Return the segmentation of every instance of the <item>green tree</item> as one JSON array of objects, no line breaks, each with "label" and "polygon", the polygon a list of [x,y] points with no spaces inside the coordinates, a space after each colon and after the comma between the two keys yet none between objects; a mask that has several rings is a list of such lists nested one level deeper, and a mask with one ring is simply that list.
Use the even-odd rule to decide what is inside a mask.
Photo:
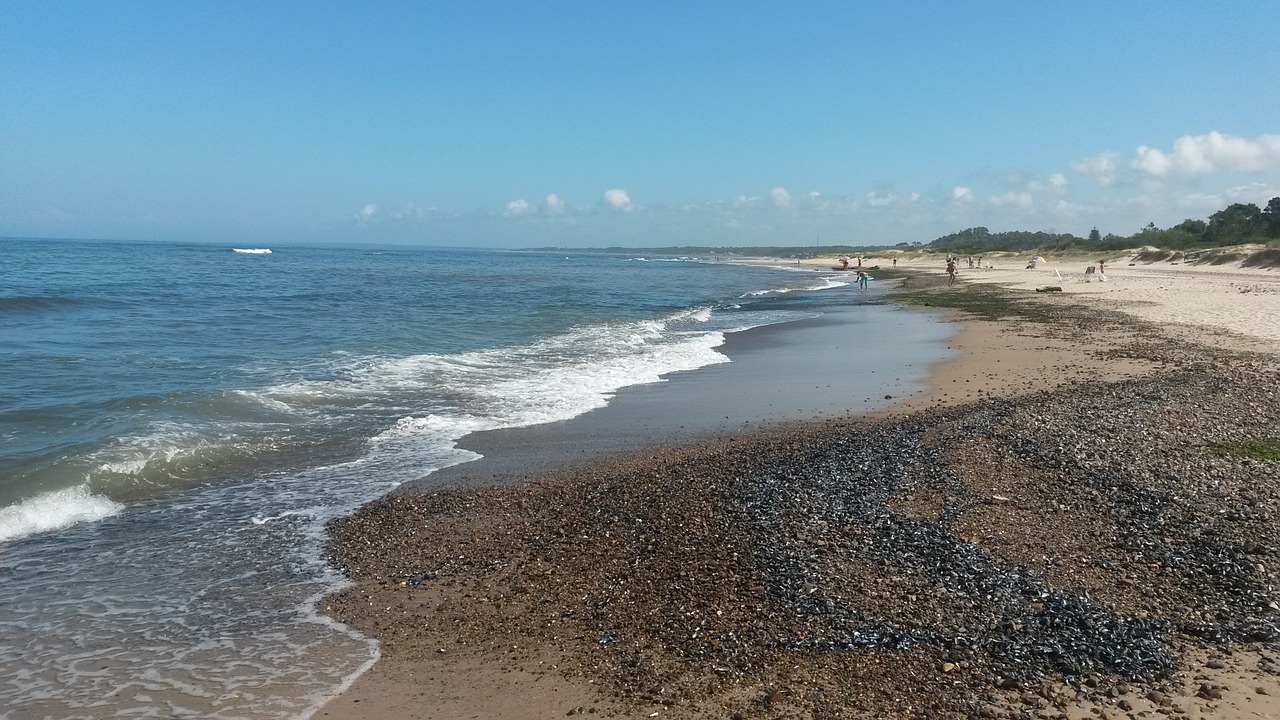
[{"label": "green tree", "polygon": [[1088,236],[1089,242],[1096,244],[1101,242],[1102,238],[1100,232],[1095,226],[1090,232]]},{"label": "green tree", "polygon": [[1266,226],[1266,235],[1270,238],[1280,238],[1280,196],[1271,199],[1261,213],[1264,222]]},{"label": "green tree", "polygon": [[1230,245],[1243,243],[1264,235],[1266,228],[1261,209],[1251,203],[1235,203],[1210,216],[1206,235],[1207,239],[1217,245]]},{"label": "green tree", "polygon": [[1199,236],[1203,236],[1207,229],[1207,224],[1205,221],[1196,219],[1187,219],[1172,229],[1184,231],[1192,235]]}]

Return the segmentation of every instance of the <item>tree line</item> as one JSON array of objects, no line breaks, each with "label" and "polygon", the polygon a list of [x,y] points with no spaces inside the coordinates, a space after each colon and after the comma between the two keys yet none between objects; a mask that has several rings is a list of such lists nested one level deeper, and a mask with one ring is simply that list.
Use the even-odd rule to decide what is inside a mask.
[{"label": "tree line", "polygon": [[927,247],[966,253],[1002,250],[1014,251],[1035,249],[1058,250],[1085,249],[1117,250],[1146,246],[1177,250],[1194,249],[1253,243],[1267,243],[1280,239],[1280,197],[1273,197],[1263,209],[1252,203],[1235,203],[1209,216],[1208,220],[1188,219],[1170,228],[1159,229],[1152,222],[1131,236],[1102,235],[1095,227],[1085,239],[1072,234],[1018,231],[993,233],[984,227],[974,227],[937,238]]}]

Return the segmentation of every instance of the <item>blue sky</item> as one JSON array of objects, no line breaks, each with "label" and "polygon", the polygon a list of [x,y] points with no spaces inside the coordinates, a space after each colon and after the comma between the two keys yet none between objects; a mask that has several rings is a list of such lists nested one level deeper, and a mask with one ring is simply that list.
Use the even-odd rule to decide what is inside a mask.
[{"label": "blue sky", "polygon": [[1262,203],[1280,193],[1279,3],[1269,0],[1230,2],[693,2],[612,3],[36,2],[0,0],[0,236],[194,240],[233,244],[398,242],[472,246],[743,245],[923,242],[966,227],[1130,234],[1151,221],[1163,227],[1240,202]]}]

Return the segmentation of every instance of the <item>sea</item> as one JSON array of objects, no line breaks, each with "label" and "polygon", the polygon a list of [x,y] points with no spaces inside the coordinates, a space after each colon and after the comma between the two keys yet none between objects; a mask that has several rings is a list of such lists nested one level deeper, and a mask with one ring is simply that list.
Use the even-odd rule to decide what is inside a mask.
[{"label": "sea", "polygon": [[846,273],[695,257],[556,251],[512,251],[356,246],[338,247],[11,239],[0,239],[0,718],[307,718],[378,659],[378,643],[320,613],[320,600],[345,582],[324,560],[324,524],[401,485],[479,456],[456,445],[471,432],[562,421],[607,405],[619,390],[731,361],[720,349],[729,333],[814,318],[839,292],[869,318],[898,312],[922,328],[937,320],[878,302],[882,290],[856,291]]}]

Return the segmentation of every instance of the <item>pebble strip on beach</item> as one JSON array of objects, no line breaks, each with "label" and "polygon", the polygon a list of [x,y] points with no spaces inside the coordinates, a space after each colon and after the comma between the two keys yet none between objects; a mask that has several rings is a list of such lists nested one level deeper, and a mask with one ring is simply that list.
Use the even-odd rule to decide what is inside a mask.
[{"label": "pebble strip on beach", "polygon": [[1280,618],[1276,582],[1280,561],[1280,463],[1234,450],[1280,434],[1280,373],[1271,358],[1191,362],[1147,378],[1092,384],[886,419],[786,425],[690,447],[629,455],[513,485],[388,496],[331,525],[331,557],[355,584],[327,601],[329,613],[382,640],[384,657],[418,658],[448,646],[517,666],[540,648],[556,653],[558,673],[594,681],[609,700],[599,713],[673,717],[1051,717],[1082,701],[1123,714],[1140,698],[1159,708],[1188,654],[1221,659],[1249,649],[1260,673],[1276,673]]}]

